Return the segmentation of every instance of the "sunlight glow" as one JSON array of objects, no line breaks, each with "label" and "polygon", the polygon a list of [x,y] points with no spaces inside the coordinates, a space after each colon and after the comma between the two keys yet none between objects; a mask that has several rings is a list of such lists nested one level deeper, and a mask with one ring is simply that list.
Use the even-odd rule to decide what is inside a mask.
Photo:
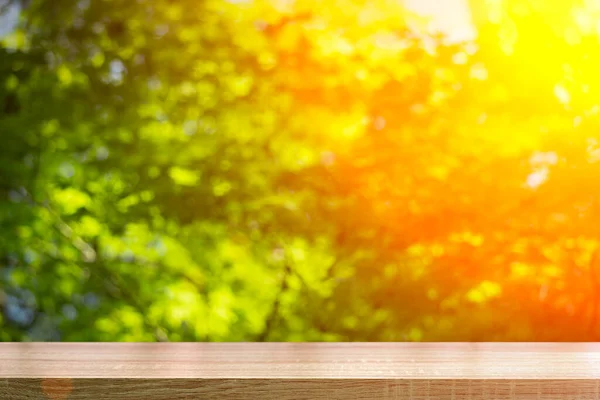
[{"label": "sunlight glow", "polygon": [[430,28],[435,31],[440,31],[447,35],[453,41],[460,41],[473,39],[475,35],[475,30],[471,22],[470,14],[466,0],[405,0],[406,7],[411,11],[430,20]]}]

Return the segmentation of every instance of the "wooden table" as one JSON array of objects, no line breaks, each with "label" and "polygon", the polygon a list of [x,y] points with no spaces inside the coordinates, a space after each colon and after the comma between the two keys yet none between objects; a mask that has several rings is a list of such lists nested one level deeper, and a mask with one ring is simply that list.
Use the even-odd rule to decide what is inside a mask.
[{"label": "wooden table", "polygon": [[374,399],[472,399],[558,399],[600,399],[600,344],[452,343],[442,344],[404,343],[121,343],[0,343],[0,399],[95,399],[165,400],[180,399],[321,400]]}]

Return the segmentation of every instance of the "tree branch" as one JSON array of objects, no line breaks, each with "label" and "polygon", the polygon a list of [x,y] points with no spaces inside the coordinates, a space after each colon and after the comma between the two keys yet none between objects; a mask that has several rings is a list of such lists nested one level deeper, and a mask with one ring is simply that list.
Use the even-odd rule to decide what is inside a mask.
[{"label": "tree branch", "polygon": [[[267,317],[264,329],[257,336],[256,341],[263,342],[267,340],[275,324],[276,320],[279,315],[280,307],[281,303],[281,299],[283,295],[288,288],[287,278],[291,275],[292,271],[287,255],[285,255],[284,266],[283,274],[281,279],[280,284],[279,290],[274,301],[270,312]],[[285,249],[283,254],[286,254]]]}]

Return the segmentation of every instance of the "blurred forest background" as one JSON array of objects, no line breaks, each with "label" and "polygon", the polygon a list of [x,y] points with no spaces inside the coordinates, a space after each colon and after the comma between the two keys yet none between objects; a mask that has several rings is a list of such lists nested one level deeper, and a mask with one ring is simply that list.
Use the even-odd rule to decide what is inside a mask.
[{"label": "blurred forest background", "polygon": [[469,13],[476,35],[466,40],[450,40],[413,16],[399,0],[0,0],[2,14],[19,7],[17,27],[5,30],[0,47],[0,341],[556,341],[600,340],[600,1],[471,0]]}]

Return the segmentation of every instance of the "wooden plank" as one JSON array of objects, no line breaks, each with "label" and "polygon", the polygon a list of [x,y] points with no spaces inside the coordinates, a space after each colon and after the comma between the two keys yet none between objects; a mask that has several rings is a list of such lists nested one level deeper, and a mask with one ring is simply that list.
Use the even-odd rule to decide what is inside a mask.
[{"label": "wooden plank", "polygon": [[561,399],[600,399],[600,344],[453,343],[449,344],[421,343],[157,343],[0,343],[0,399],[145,399],[263,399],[268,400],[321,399],[325,400],[368,399],[420,400],[431,399],[535,399],[540,400]]},{"label": "wooden plank", "polygon": [[493,399],[542,400],[587,400],[598,399],[597,382],[588,380],[509,380],[357,380],[353,379],[323,380],[248,379],[244,380],[146,379],[75,379],[67,385],[60,382],[43,385],[43,381],[31,379],[17,379],[10,382],[10,396],[1,399],[22,400],[28,399],[79,400],[103,399],[152,400],[220,400],[224,399],[239,400],[423,400],[450,399],[489,400]]},{"label": "wooden plank", "polygon": [[8,379],[0,379],[0,399],[2,399],[7,398],[9,394],[8,391]]}]

